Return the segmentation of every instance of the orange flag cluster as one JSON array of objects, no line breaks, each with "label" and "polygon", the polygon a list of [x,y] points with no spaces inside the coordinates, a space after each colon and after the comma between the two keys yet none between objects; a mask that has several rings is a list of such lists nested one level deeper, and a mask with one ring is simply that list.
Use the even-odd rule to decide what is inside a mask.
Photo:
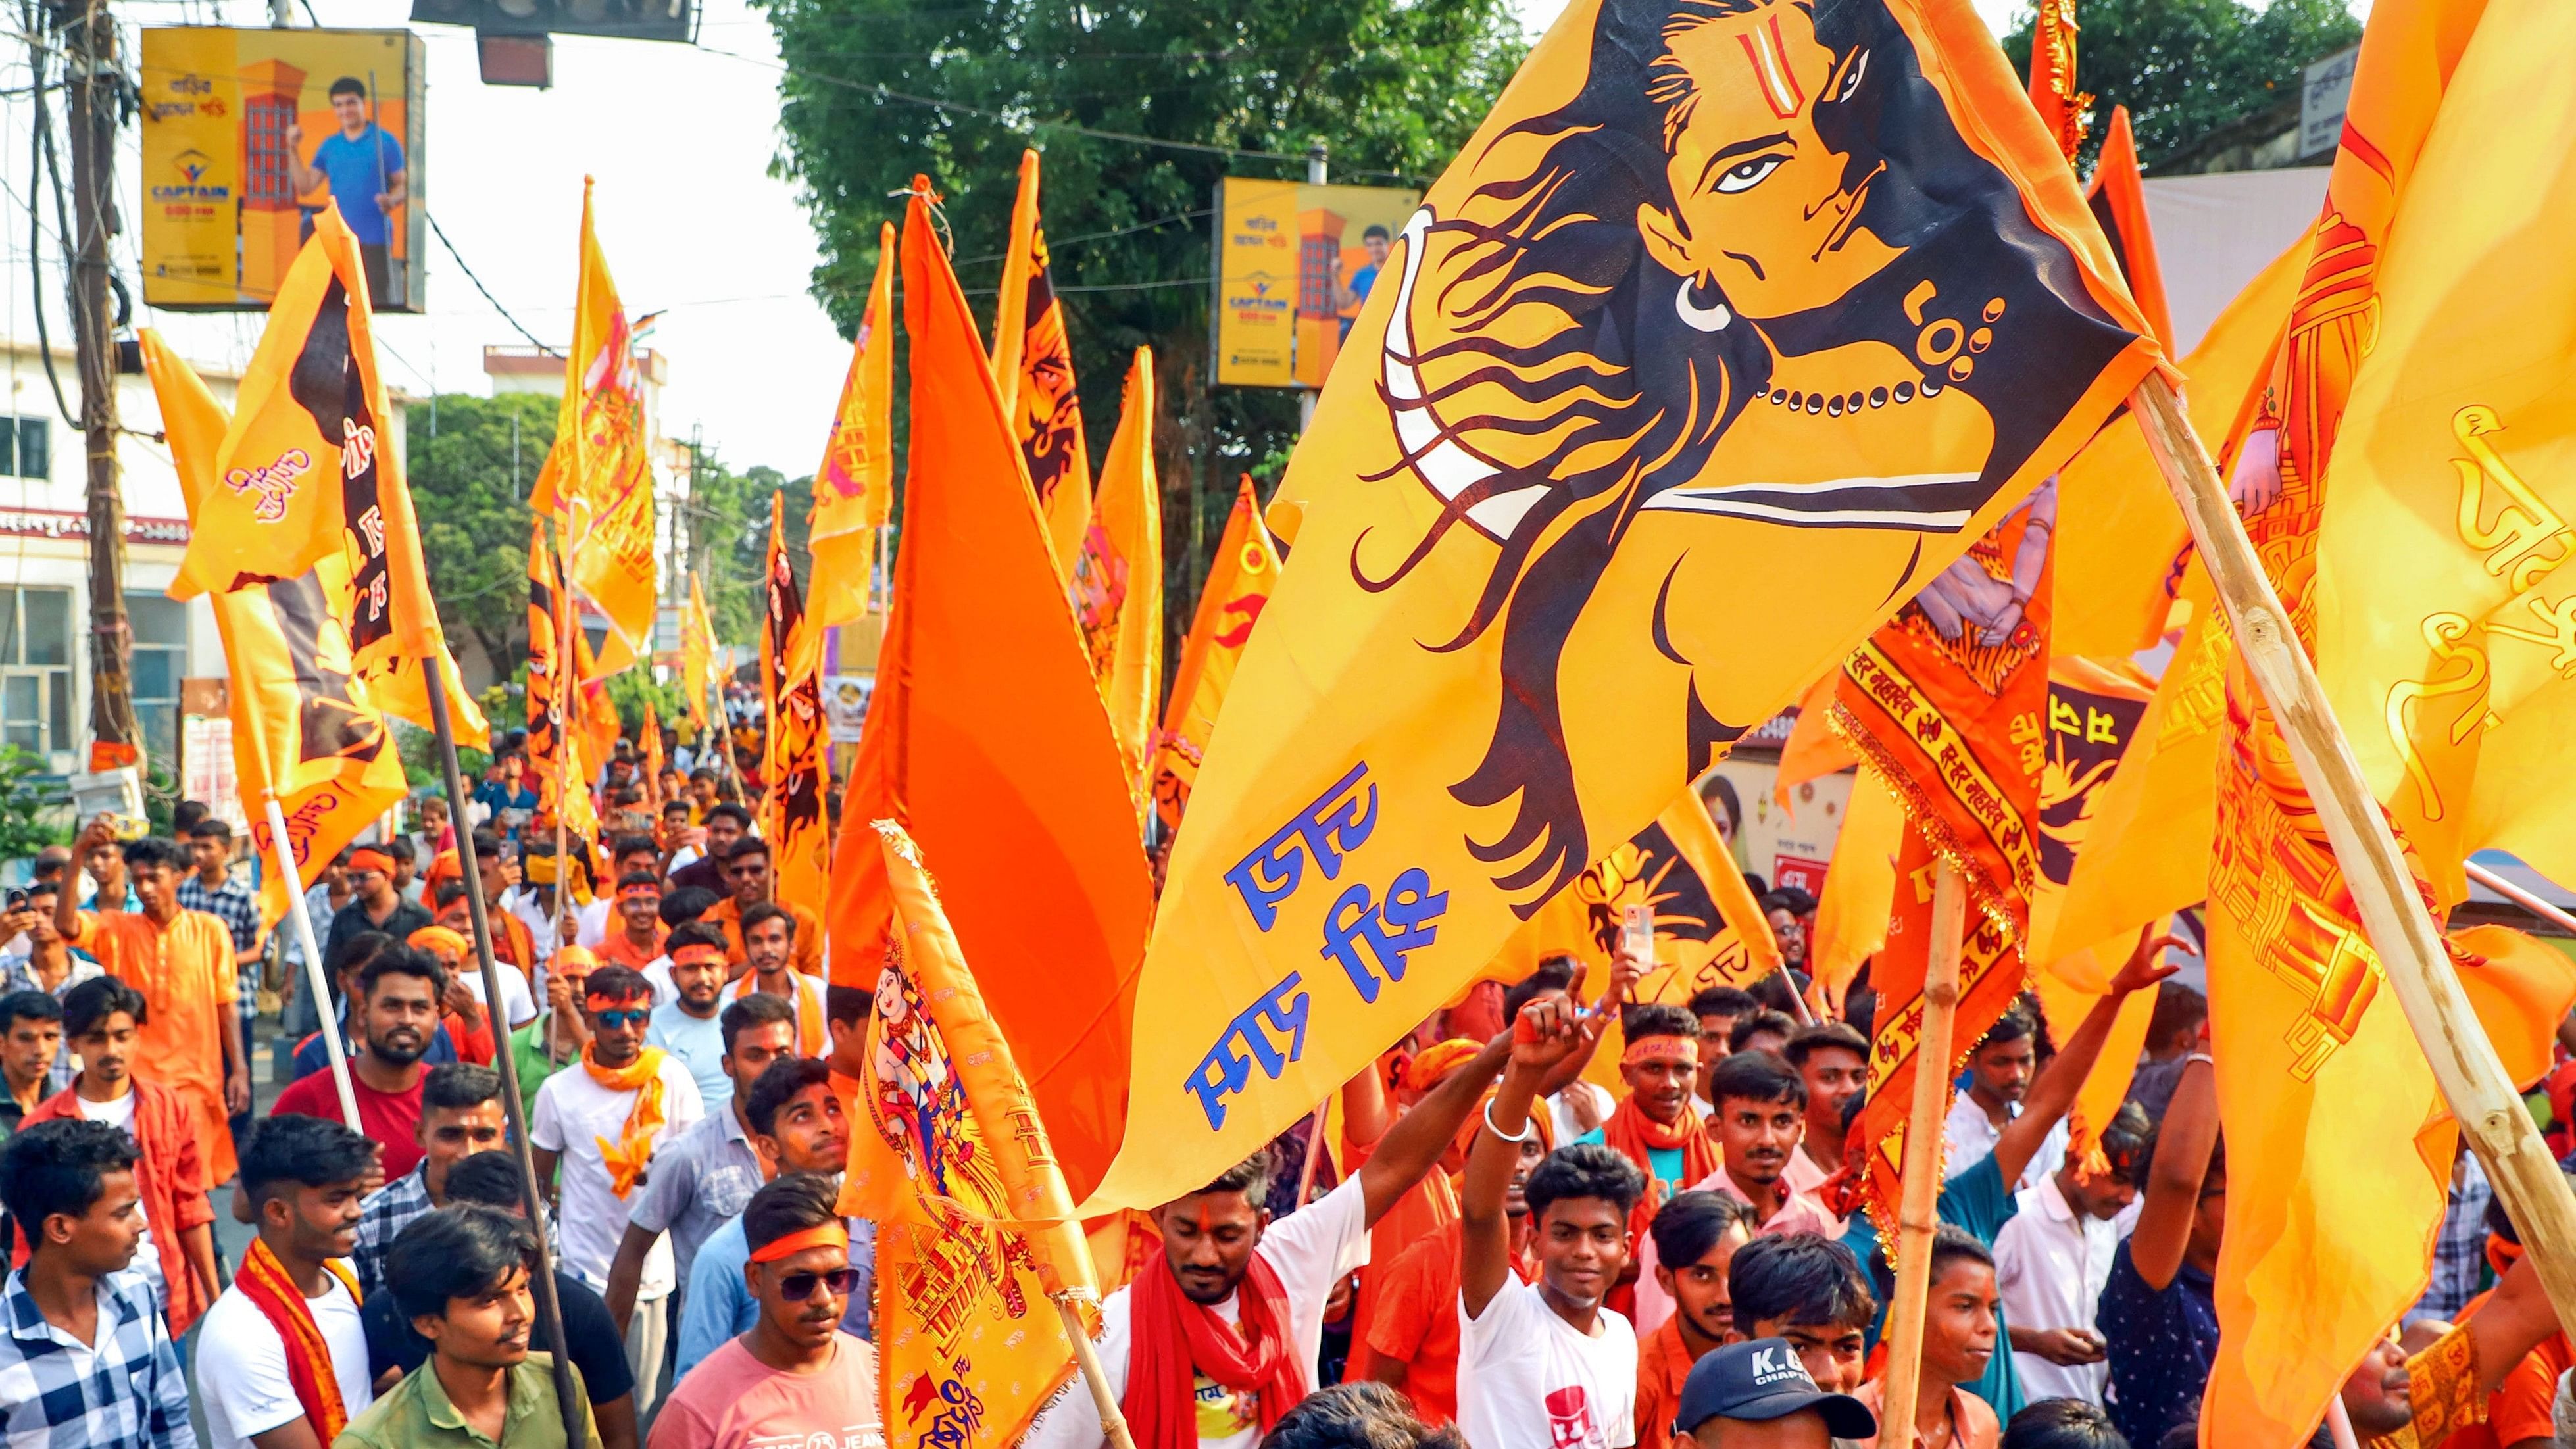
[{"label": "orange flag cluster", "polygon": [[824,899],[829,876],[828,825],[825,810],[827,736],[822,715],[820,674],[822,631],[805,612],[786,547],[783,493],[774,493],[765,578],[761,653],[764,699],[769,725],[765,738],[761,827],[773,853],[777,892],[782,899],[801,902]]}]

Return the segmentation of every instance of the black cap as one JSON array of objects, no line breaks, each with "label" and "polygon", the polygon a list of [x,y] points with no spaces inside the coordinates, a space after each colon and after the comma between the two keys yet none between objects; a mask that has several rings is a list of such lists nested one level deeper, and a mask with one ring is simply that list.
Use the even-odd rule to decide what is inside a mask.
[{"label": "black cap", "polygon": [[1878,1433],[1877,1419],[1861,1401],[1847,1395],[1822,1393],[1787,1340],[1772,1338],[1722,1346],[1704,1355],[1692,1366],[1680,1396],[1674,1431],[1692,1431],[1712,1417],[1766,1423],[1809,1408],[1821,1413],[1831,1436],[1842,1439],[1869,1439]]}]

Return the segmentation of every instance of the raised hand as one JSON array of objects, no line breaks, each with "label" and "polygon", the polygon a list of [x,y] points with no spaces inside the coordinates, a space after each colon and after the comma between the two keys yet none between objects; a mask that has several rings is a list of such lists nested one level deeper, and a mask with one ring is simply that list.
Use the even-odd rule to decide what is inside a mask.
[{"label": "raised hand", "polygon": [[2156,923],[2151,922],[2140,930],[2138,940],[2128,958],[2109,984],[2109,994],[2120,996],[2155,985],[2177,973],[2180,968],[2165,962],[2164,955],[2168,948],[2180,947],[2188,951],[2190,944],[2186,938],[2171,934],[2156,934]]}]

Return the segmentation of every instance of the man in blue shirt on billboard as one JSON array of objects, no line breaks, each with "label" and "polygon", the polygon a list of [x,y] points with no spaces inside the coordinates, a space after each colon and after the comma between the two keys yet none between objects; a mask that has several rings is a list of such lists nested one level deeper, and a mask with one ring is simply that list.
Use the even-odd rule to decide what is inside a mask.
[{"label": "man in blue shirt on billboard", "polygon": [[[379,307],[404,305],[408,298],[393,286],[389,262],[390,210],[407,200],[406,156],[397,140],[369,118],[367,86],[356,77],[344,76],[332,82],[328,94],[340,128],[316,147],[310,164],[294,162],[292,180],[299,194],[307,194],[328,182],[331,198],[360,244],[372,304]],[[290,128],[289,148],[301,148],[302,134],[300,126]]]}]

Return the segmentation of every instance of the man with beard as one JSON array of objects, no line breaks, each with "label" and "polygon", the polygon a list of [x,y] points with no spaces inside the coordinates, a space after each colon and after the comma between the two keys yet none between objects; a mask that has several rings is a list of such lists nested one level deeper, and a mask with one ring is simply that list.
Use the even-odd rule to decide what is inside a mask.
[{"label": "man with beard", "polygon": [[[379,952],[358,974],[357,987],[361,1049],[348,1063],[361,1128],[383,1148],[382,1168],[388,1180],[412,1172],[425,1154],[417,1139],[422,1112],[423,1057],[441,1021],[441,1002],[448,984],[445,970],[429,954],[411,946],[393,946]],[[270,1115],[301,1115],[341,1120],[335,1076],[321,1071],[280,1091]]]},{"label": "man with beard", "polygon": [[773,1061],[793,1055],[793,1021],[785,1001],[757,994],[725,1008],[719,1028],[721,1070],[726,1074],[722,1099],[710,1099],[708,1114],[657,1150],[652,1175],[634,1203],[608,1275],[605,1300],[618,1322],[630,1314],[650,1251],[669,1233],[678,1283],[688,1283],[699,1246],[725,1222],[737,1216],[765,1178],[761,1157],[752,1142],[756,1129],[748,1114],[752,1089]]},{"label": "man with beard", "polygon": [[1719,1143],[1721,1168],[1692,1186],[1724,1194],[1750,1210],[1756,1236],[1808,1231],[1831,1237],[1839,1230],[1832,1213],[1807,1194],[1796,1191],[1789,1182],[1789,1165],[1798,1150],[1808,1104],[1806,1088],[1800,1074],[1768,1051],[1733,1054],[1711,1075],[1710,1088],[1714,1110],[1708,1124],[1709,1135]]},{"label": "man with beard", "polygon": [[[812,910],[798,902],[773,900],[774,889],[770,845],[754,836],[737,841],[725,855],[725,878],[731,894],[708,913],[707,919],[725,930],[737,965],[751,960],[747,941],[754,912],[765,903],[792,915],[789,939],[795,973],[818,982],[822,976],[822,923]],[[814,1014],[815,1029],[819,1033],[822,1019],[819,1009]],[[820,1046],[808,1054],[820,1055]]]},{"label": "man with beard", "polygon": [[712,804],[704,810],[701,826],[702,842],[684,845],[672,855],[667,879],[673,888],[692,887],[726,893],[731,889],[723,866],[732,847],[749,833],[750,813],[740,804],[725,802]]},{"label": "man with beard", "polygon": [[502,1146],[506,1125],[499,1074],[485,1066],[453,1062],[427,1071],[420,1091],[421,1117],[414,1134],[424,1154],[414,1171],[396,1177],[365,1199],[352,1261],[362,1292],[373,1298],[385,1285],[385,1256],[404,1227],[447,1202],[446,1180],[450,1167],[467,1156]]},{"label": "man with beard", "polygon": [[881,1441],[874,1347],[842,1329],[849,1302],[867,1291],[865,1275],[848,1261],[855,1247],[835,1203],[837,1189],[827,1176],[791,1173],[759,1190],[741,1218],[748,1265],[736,1274],[757,1306],[754,1323],[708,1356],[665,1405],[648,1440],[653,1449],[746,1449],[753,1445]]},{"label": "man with beard", "polygon": [[[822,1057],[830,1050],[824,980],[805,969],[805,943],[809,929],[818,940],[821,928],[810,915],[779,903],[752,904],[739,915],[739,940],[746,953],[747,971],[719,991],[719,1001],[726,1005],[754,994],[768,994],[790,1004],[797,1024],[796,1051],[801,1056]],[[766,871],[766,855],[754,856],[755,868]]]},{"label": "man with beard", "polygon": [[[774,1060],[742,1098],[754,1146],[780,1179],[799,1174],[835,1184],[846,1165],[849,1125],[821,1061],[790,1056]],[[752,1251],[746,1214],[725,1222],[703,1240],[689,1274],[674,1373],[681,1378],[755,1324],[762,1308],[744,1272]],[[871,1337],[870,1310],[874,1277],[874,1225],[862,1217],[842,1220],[846,1265],[860,1276],[839,1323],[844,1330],[861,1338]]]},{"label": "man with beard", "polygon": [[[1401,1389],[1429,1423],[1451,1423],[1457,1416],[1456,1378],[1459,1347],[1458,1305],[1461,1225],[1454,1217],[1436,1233],[1401,1250],[1387,1271],[1375,1311],[1362,1330],[1371,1353],[1365,1370],[1369,1379]],[[1547,1153],[1543,1111],[1532,1118],[1542,1127],[1522,1144],[1504,1192],[1504,1211],[1509,1224],[1513,1273],[1526,1282],[1533,1271],[1529,1254],[1531,1227],[1524,1189],[1529,1175]]]},{"label": "man with beard", "polygon": [[710,924],[692,921],[670,929],[667,940],[667,972],[673,996],[655,1007],[646,1042],[675,1054],[689,1067],[710,1114],[731,1100],[736,1085],[726,1066],[727,1047],[719,1021],[720,994],[728,978],[727,946],[722,932]]},{"label": "man with beard", "polygon": [[[1368,1260],[1370,1228],[1436,1166],[1511,1051],[1508,1033],[1452,1071],[1388,1129],[1364,1164],[1325,1197],[1275,1221],[1265,1209],[1271,1163],[1266,1151],[1230,1168],[1202,1189],[1159,1207],[1153,1215],[1162,1248],[1102,1304],[1101,1363],[1140,1449],[1249,1449],[1308,1393],[1334,1288]],[[1059,1397],[1022,1439],[1023,1449],[1097,1449],[1105,1440],[1098,1411],[1088,1394]],[[1506,1165],[1493,1178],[1491,1208],[1498,1221]]]}]

